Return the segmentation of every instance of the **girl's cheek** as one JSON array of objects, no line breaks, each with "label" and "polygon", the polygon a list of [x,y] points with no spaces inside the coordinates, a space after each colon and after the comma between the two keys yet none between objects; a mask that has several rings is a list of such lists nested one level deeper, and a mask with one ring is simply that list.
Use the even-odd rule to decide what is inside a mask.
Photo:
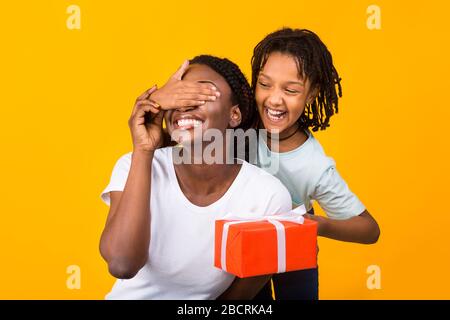
[{"label": "girl's cheek", "polygon": [[302,97],[296,97],[289,100],[288,109],[293,112],[297,112],[302,113],[305,107],[305,99]]},{"label": "girl's cheek", "polygon": [[256,103],[258,108],[262,108],[264,100],[265,99],[256,93],[255,94],[255,101]]}]

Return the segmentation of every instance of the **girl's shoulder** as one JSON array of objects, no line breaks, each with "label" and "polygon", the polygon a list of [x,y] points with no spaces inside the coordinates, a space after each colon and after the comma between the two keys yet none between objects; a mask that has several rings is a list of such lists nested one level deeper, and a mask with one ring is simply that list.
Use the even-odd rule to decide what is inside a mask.
[{"label": "girl's shoulder", "polygon": [[305,131],[307,133],[308,137],[304,143],[293,150],[287,152],[279,153],[270,151],[263,140],[260,139],[258,151],[258,165],[267,171],[278,176],[293,177],[294,175],[297,179],[301,179],[305,184],[314,183],[326,170],[335,165],[334,160],[326,155],[322,146],[319,141],[315,138],[311,132]]},{"label": "girl's shoulder", "polygon": [[307,149],[306,147],[305,153],[307,153],[312,159],[317,161],[321,163],[325,162],[329,162],[329,158],[326,154],[320,142],[314,137],[312,133],[311,133],[308,139],[309,145]]},{"label": "girl's shoulder", "polygon": [[319,141],[314,137],[312,133],[309,133],[310,135],[307,140],[308,144],[305,149],[303,153],[297,156],[298,161],[304,162],[305,167],[309,169],[307,171],[311,173],[311,177],[313,180],[320,177],[323,173],[331,167],[333,167],[336,165],[334,159],[328,156],[327,155]]},{"label": "girl's shoulder", "polygon": [[335,164],[334,160],[330,157],[327,156],[322,146],[318,140],[314,136],[310,131],[306,131],[308,138],[302,145],[295,149],[289,152],[282,154],[281,159],[297,167],[304,167],[313,172],[319,171],[322,172]]}]

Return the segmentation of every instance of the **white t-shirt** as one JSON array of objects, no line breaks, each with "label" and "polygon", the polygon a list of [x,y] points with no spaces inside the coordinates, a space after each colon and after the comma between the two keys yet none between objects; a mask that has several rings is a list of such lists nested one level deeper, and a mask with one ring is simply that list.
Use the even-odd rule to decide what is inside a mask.
[{"label": "white t-shirt", "polygon": [[308,211],[312,208],[312,201],[317,201],[320,206],[330,218],[342,220],[347,219],[360,214],[365,210],[365,207],[355,194],[351,191],[346,183],[338,173],[334,160],[326,155],[321,145],[309,131],[305,131],[308,136],[307,140],[299,147],[291,151],[282,153],[272,152],[267,146],[265,140],[260,137],[258,144],[258,166],[277,177],[289,190],[294,205],[304,205]]},{"label": "white t-shirt", "polygon": [[[229,215],[247,217],[257,217],[290,211],[292,205],[289,193],[279,180],[255,166],[244,161],[236,178],[225,194],[217,201],[206,207],[200,207],[193,204],[188,200],[180,189],[174,168],[171,147],[157,150],[154,155],[152,166],[151,198],[150,202],[151,214],[151,239],[149,249],[149,260],[133,279],[125,280],[117,280],[112,290],[105,298],[110,299],[215,299],[228,288],[234,279],[233,275],[214,267],[214,240],[215,220]],[[109,191],[123,191],[128,176],[133,154],[127,153],[118,160],[113,170],[110,182],[101,196],[105,203],[110,204]]]}]

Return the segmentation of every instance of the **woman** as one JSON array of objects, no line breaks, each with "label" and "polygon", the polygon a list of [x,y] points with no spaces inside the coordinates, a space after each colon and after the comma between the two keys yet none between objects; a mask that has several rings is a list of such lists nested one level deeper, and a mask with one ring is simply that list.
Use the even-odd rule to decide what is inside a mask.
[{"label": "woman", "polygon": [[[255,113],[251,91],[247,81],[237,66],[229,60],[208,56],[200,56],[193,59],[184,76],[183,89],[190,88],[183,97],[177,93],[177,87],[186,68],[186,63],[166,86],[158,91],[160,101],[191,100],[189,94],[206,96],[200,106],[179,108],[165,104],[164,108],[148,98],[156,88],[150,89],[138,98],[129,121],[134,151],[121,157],[114,168],[110,182],[102,194],[103,200],[111,206],[100,244],[100,251],[108,265],[110,273],[118,279],[107,299],[252,299],[268,280],[269,276],[239,279],[213,266],[214,254],[214,221],[231,214],[249,218],[285,212],[291,210],[291,200],[288,191],[277,179],[245,161],[206,164],[203,159],[190,154],[190,163],[174,164],[175,156],[182,154],[198,141],[202,141],[202,134],[208,130],[219,130],[225,137],[225,130],[232,128],[247,129],[253,122]],[[183,137],[182,149],[171,147],[161,148],[163,141],[162,122],[164,118],[169,134]],[[230,150],[229,140],[223,139],[223,150]],[[206,144],[200,143],[201,148],[205,150]]]}]

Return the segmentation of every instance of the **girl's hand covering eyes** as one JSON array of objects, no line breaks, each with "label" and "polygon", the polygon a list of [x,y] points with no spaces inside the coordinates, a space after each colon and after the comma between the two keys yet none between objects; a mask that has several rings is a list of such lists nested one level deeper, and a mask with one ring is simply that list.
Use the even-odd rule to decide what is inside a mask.
[{"label": "girl's hand covering eyes", "polygon": [[210,84],[200,83],[195,81],[181,80],[184,74],[187,70],[189,66],[189,62],[187,59],[181,66],[169,79],[165,85],[151,94],[150,99],[156,102],[160,105],[163,110],[176,109],[186,107],[195,107],[203,105],[208,101],[215,101],[220,94],[216,87]]}]

